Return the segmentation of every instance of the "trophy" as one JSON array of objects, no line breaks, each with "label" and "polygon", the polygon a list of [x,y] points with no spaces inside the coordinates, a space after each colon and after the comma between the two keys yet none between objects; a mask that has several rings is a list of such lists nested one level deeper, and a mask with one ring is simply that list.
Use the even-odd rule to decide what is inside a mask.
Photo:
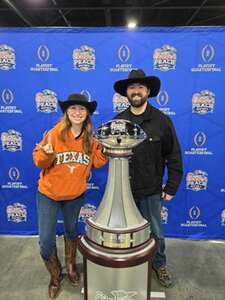
[{"label": "trophy", "polygon": [[142,216],[137,208],[131,191],[129,179],[129,158],[132,154],[132,148],[136,146],[147,138],[141,127],[126,120],[116,119],[103,124],[97,129],[95,136],[104,147],[105,154],[109,156],[109,167],[107,184],[105,190],[101,203],[94,217],[87,220],[86,229],[86,233],[81,239],[79,243],[79,249],[83,256],[84,268],[84,300],[121,299],[144,300],[150,299],[151,283],[151,260],[156,250],[156,245],[155,240],[151,238],[150,224]]}]

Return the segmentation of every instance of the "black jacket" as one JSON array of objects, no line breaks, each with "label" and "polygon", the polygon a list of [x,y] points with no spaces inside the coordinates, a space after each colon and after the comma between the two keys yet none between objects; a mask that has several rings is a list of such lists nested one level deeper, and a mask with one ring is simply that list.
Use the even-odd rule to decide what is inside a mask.
[{"label": "black jacket", "polygon": [[147,139],[133,149],[134,156],[133,154],[130,160],[129,168],[131,188],[134,196],[136,198],[149,195],[157,194],[162,192],[162,184],[165,167],[167,165],[168,173],[168,179],[163,191],[171,195],[175,195],[181,181],[183,172],[182,167],[182,162],[181,151],[174,127],[170,118],[160,111],[149,104],[148,104],[144,113],[140,115],[135,115],[131,113],[129,108],[116,116],[115,119],[125,119],[137,124],[144,130],[147,135]]}]

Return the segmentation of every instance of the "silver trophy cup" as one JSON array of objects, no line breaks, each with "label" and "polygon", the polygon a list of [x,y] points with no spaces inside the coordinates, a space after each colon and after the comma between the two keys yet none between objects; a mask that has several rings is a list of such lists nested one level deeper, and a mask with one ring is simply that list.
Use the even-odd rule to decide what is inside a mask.
[{"label": "silver trophy cup", "polygon": [[87,221],[86,235],[81,238],[79,245],[80,252],[83,254],[84,266],[84,300],[122,299],[143,300],[150,299],[151,283],[151,261],[156,249],[156,245],[155,240],[150,237],[150,225],[142,216],[137,208],[131,191],[129,179],[129,158],[132,154],[132,148],[145,140],[146,135],[142,129],[137,125],[125,120],[113,120],[102,125],[98,128],[95,136],[104,147],[105,154],[109,156],[109,167],[107,184],[103,198],[95,216]]}]

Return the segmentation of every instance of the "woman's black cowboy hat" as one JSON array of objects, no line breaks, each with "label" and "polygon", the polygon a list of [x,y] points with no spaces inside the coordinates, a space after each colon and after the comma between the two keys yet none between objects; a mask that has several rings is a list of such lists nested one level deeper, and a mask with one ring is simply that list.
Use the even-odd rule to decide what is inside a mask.
[{"label": "woman's black cowboy hat", "polygon": [[143,70],[141,69],[137,69],[139,70],[133,70],[129,73],[128,78],[129,79],[120,80],[116,82],[115,81],[114,87],[115,91],[123,96],[127,97],[127,87],[132,84],[134,83],[138,83],[142,84],[146,86],[150,89],[150,93],[149,97],[155,97],[159,93],[160,87],[160,80],[158,77],[154,76],[146,76]]},{"label": "woman's black cowboy hat", "polygon": [[81,105],[87,108],[91,115],[95,111],[97,106],[97,102],[95,101],[89,102],[87,97],[85,95],[77,93],[75,93],[70,95],[69,95],[66,101],[60,101],[58,100],[59,105],[63,113],[66,111],[69,106],[74,105]]}]

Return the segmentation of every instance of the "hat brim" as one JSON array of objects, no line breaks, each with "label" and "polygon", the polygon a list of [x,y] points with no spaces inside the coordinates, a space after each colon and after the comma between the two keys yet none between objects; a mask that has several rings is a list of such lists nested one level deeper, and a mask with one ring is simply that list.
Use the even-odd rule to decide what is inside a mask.
[{"label": "hat brim", "polygon": [[121,95],[126,97],[127,95],[127,87],[132,84],[134,83],[138,83],[142,84],[146,86],[150,89],[150,92],[149,97],[154,97],[158,95],[160,88],[160,80],[158,77],[154,76],[147,76],[149,77],[141,78],[133,78],[122,80],[115,82],[114,87],[115,91]]},{"label": "hat brim", "polygon": [[97,103],[96,101],[88,102],[87,102],[76,100],[62,101],[58,100],[59,105],[63,113],[67,110],[69,106],[74,105],[80,105],[86,107],[87,109],[90,113],[91,114],[93,114],[97,107]]}]

